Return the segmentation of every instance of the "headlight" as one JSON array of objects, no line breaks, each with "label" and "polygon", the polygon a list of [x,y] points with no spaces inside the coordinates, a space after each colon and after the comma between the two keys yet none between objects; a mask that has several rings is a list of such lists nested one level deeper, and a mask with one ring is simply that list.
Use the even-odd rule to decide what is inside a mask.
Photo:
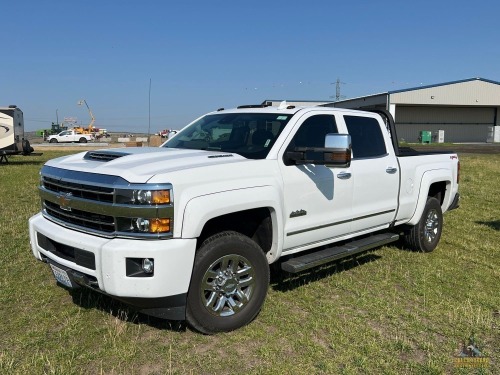
[{"label": "headlight", "polygon": [[133,202],[137,204],[170,204],[170,190],[133,190]]},{"label": "headlight", "polygon": [[170,218],[136,218],[132,220],[132,225],[133,229],[139,232],[148,233],[166,233],[170,232],[171,221]]},{"label": "headlight", "polygon": [[156,218],[150,221],[150,232],[153,233],[161,233],[170,232],[170,219],[168,218]]},{"label": "headlight", "polygon": [[167,205],[172,204],[172,196],[171,189],[161,189],[157,190],[151,189],[117,189],[116,203],[122,204],[145,205]]},{"label": "headlight", "polygon": [[117,232],[129,234],[133,237],[144,238],[166,238],[172,236],[174,224],[173,221],[174,214],[173,189],[171,184],[131,184],[124,188],[122,187],[115,189],[114,207],[119,214],[115,216],[116,220],[116,228]]}]

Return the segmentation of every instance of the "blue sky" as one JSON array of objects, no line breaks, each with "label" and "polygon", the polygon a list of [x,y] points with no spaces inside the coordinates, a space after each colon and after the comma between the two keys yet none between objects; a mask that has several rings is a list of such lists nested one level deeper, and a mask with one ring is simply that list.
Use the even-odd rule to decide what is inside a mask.
[{"label": "blue sky", "polygon": [[335,95],[335,80],[340,77],[342,95],[348,98],[405,88],[477,77],[500,81],[500,3],[496,1],[423,1],[415,2],[391,1],[219,1],[131,1],[104,0],[70,1],[66,0],[38,1],[18,0],[2,6],[0,76],[0,107],[15,103],[24,111],[26,131],[48,127],[56,118],[75,117],[84,125],[90,121],[85,108],[76,104],[81,99],[85,99],[94,113],[97,126],[113,131],[142,132],[148,130],[149,84],[151,78],[151,132],[166,128],[177,129],[204,113],[221,107],[229,108],[242,104],[257,104],[265,99],[328,100]]}]

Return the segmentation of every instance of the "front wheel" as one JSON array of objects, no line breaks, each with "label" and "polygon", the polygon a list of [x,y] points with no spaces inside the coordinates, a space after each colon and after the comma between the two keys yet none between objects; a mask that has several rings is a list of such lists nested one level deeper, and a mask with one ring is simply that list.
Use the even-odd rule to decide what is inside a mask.
[{"label": "front wheel", "polygon": [[251,239],[239,233],[227,231],[217,234],[205,240],[196,255],[191,283],[187,299],[186,320],[191,327],[200,332],[207,334],[230,331],[241,327],[251,322],[260,311],[264,302],[269,284],[269,266],[263,250]]},{"label": "front wheel", "polygon": [[441,206],[437,198],[429,197],[421,217],[418,223],[412,227],[411,227],[409,231],[404,237],[405,244],[412,249],[417,251],[430,252],[436,248],[441,236],[443,224],[443,218]]}]

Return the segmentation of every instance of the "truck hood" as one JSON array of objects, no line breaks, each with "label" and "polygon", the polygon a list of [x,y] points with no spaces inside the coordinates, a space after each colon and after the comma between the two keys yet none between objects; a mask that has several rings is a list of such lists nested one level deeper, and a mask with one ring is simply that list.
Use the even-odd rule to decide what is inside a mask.
[{"label": "truck hood", "polygon": [[108,149],[84,152],[51,160],[46,163],[47,166],[77,171],[119,176],[132,183],[145,183],[156,174],[165,173],[213,165],[227,164],[241,162],[248,162],[249,160],[237,154],[210,151],[177,149],[158,147],[135,147],[120,149]]}]

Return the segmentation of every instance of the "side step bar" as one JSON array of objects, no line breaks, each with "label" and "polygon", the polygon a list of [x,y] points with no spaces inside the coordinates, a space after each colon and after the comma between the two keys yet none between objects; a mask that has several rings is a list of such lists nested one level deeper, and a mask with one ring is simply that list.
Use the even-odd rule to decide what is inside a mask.
[{"label": "side step bar", "polygon": [[362,239],[353,241],[343,245],[328,248],[315,252],[289,259],[281,264],[281,267],[284,271],[292,273],[297,273],[305,270],[311,268],[331,262],[338,259],[342,258],[396,241],[399,239],[399,235],[392,233],[384,233],[375,235]]}]

